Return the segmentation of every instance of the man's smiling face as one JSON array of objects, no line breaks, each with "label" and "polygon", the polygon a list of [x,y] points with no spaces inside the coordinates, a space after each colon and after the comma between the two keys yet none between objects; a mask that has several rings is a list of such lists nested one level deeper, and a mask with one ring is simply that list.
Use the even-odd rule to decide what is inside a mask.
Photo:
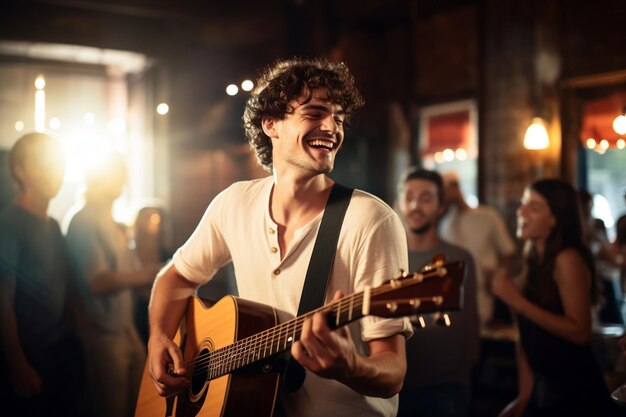
[{"label": "man's smiling face", "polygon": [[322,89],[315,89],[311,95],[311,99],[305,102],[307,95],[303,94],[300,98],[291,102],[290,107],[294,111],[288,112],[282,120],[274,120],[272,134],[268,135],[272,138],[273,150],[273,163],[275,168],[287,165],[319,174],[331,172],[334,166],[335,157],[342,144],[344,135],[343,125],[345,116],[342,107],[332,103],[328,100],[326,90]]}]

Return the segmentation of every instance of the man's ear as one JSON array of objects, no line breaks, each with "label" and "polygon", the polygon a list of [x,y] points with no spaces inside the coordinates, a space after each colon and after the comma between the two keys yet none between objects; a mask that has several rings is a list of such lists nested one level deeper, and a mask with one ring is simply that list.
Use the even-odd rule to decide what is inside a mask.
[{"label": "man's ear", "polygon": [[12,174],[12,176],[14,181],[18,186],[20,190],[23,190],[25,186],[24,185],[24,179],[26,175],[24,166],[22,164],[18,164],[13,167]]},{"label": "man's ear", "polygon": [[12,171],[13,176],[18,182],[22,182],[23,179],[25,175],[25,169],[22,164],[16,164],[13,168],[13,173]]},{"label": "man's ear", "polygon": [[263,131],[269,138],[274,139],[278,137],[276,127],[276,119],[271,118],[267,117],[264,117],[261,122]]}]

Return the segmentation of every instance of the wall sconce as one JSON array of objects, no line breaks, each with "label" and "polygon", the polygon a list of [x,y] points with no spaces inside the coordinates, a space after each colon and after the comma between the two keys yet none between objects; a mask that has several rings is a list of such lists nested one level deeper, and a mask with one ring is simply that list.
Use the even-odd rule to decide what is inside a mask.
[{"label": "wall sconce", "polygon": [[549,138],[546,127],[546,123],[543,119],[538,117],[534,117],[531,123],[527,129],[524,136],[523,144],[526,149],[531,150],[541,150],[545,149],[549,147]]}]

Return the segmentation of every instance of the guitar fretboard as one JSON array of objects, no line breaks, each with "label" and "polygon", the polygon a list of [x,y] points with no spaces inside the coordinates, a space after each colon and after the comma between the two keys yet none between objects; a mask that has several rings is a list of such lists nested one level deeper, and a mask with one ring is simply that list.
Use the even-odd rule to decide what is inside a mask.
[{"label": "guitar fretboard", "polygon": [[[423,294],[420,285],[425,279],[440,278],[447,275],[447,267],[440,266],[400,279],[392,280],[376,288],[369,288],[364,291],[351,294],[303,315],[213,351],[206,350],[199,353],[192,363],[194,377],[211,380],[230,373],[244,367],[269,358],[287,350],[300,339],[303,323],[318,312],[327,312],[327,323],[332,330],[371,314],[382,317],[399,317],[424,312],[433,312],[445,307],[441,293],[444,286],[451,295],[453,287],[457,290],[456,300],[458,309],[458,292],[463,277],[459,273],[464,265],[458,262],[456,272],[459,276],[457,286],[453,285],[451,278],[441,281]],[[405,286],[415,290],[409,295],[404,291]],[[392,301],[387,300],[383,295],[393,293]],[[443,285],[446,281],[450,285]]]},{"label": "guitar fretboard", "polygon": [[194,375],[197,371],[197,367],[202,367],[208,373],[208,379],[214,379],[256,362],[266,359],[291,348],[292,344],[300,339],[303,322],[318,312],[328,312],[327,321],[332,330],[364,317],[362,309],[364,296],[363,292],[355,293],[296,318],[211,352],[198,358],[194,366]]}]

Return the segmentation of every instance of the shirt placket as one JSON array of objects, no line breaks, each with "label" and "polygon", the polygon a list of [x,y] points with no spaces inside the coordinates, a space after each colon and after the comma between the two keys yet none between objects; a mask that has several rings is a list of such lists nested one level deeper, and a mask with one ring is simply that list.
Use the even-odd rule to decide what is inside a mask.
[{"label": "shirt placket", "polygon": [[278,240],[278,229],[276,224],[268,220],[266,230],[268,245],[268,251],[270,252],[270,256],[272,268],[271,278],[274,279],[280,275],[282,262],[280,258],[280,252]]}]

